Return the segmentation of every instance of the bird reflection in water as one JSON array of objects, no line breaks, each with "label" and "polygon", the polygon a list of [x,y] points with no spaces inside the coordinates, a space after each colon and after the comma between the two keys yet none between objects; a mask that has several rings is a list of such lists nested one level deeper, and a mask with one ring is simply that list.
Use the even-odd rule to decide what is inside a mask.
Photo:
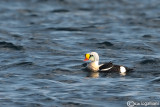
[{"label": "bird reflection in water", "polygon": [[87,77],[98,78],[99,76],[99,72],[88,72]]},{"label": "bird reflection in water", "polygon": [[126,76],[126,72],[120,72],[121,77],[122,76]]}]

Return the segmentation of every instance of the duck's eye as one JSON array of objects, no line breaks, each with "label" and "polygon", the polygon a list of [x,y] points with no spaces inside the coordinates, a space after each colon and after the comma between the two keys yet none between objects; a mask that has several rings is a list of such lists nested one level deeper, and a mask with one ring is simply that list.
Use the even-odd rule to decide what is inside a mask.
[{"label": "duck's eye", "polygon": [[93,55],[90,55],[90,57],[93,57]]}]

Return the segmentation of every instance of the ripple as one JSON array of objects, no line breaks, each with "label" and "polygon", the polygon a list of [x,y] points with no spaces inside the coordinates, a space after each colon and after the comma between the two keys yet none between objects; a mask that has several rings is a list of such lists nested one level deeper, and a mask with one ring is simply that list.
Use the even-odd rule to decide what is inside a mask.
[{"label": "ripple", "polygon": [[158,77],[152,80],[150,81],[153,83],[159,83],[160,81],[160,77]]},{"label": "ripple", "polygon": [[114,44],[110,42],[106,41],[105,42],[99,43],[96,44],[107,46],[113,46]]},{"label": "ripple", "polygon": [[159,64],[159,60],[157,59],[147,59],[143,60],[139,63],[143,65],[148,64]]},{"label": "ripple", "polygon": [[65,13],[70,11],[66,9],[57,9],[50,12],[57,13]]},{"label": "ripple", "polygon": [[143,34],[143,38],[152,38],[153,36],[149,34],[145,34],[144,36]]},{"label": "ripple", "polygon": [[33,65],[35,64],[32,62],[21,62],[16,64],[17,65],[21,65],[19,66],[26,65],[24,66],[30,65],[28,66]]},{"label": "ripple", "polygon": [[102,48],[102,49],[110,47],[113,47],[115,45],[113,43],[106,41],[101,43],[96,43],[98,44],[98,48]]},{"label": "ripple", "polygon": [[84,31],[82,29],[69,27],[63,28],[64,27],[59,28],[49,27],[51,28],[47,28],[46,30],[50,30],[61,31]]},{"label": "ripple", "polygon": [[0,48],[9,49],[16,50],[20,51],[18,50],[23,50],[23,46],[18,46],[13,44],[13,43],[2,41],[4,42],[0,42]]},{"label": "ripple", "polygon": [[90,8],[80,8],[77,10],[86,11],[92,11],[94,9]]}]

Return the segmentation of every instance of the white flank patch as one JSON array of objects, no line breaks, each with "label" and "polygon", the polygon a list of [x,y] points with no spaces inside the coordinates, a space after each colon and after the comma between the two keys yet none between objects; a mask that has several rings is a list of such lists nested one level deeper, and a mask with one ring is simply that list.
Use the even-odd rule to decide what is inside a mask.
[{"label": "white flank patch", "polygon": [[106,71],[111,69],[113,67],[108,67],[110,68],[102,69],[100,70],[102,71]]},{"label": "white flank patch", "polygon": [[126,72],[126,68],[124,66],[120,66],[120,71],[121,73],[125,73]]}]

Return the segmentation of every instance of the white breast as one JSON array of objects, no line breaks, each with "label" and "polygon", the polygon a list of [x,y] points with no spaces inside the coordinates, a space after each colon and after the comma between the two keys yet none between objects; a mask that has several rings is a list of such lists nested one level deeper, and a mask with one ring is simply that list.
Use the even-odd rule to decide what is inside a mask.
[{"label": "white breast", "polygon": [[94,72],[98,71],[99,69],[99,67],[98,62],[92,62],[88,64],[87,68]]}]

